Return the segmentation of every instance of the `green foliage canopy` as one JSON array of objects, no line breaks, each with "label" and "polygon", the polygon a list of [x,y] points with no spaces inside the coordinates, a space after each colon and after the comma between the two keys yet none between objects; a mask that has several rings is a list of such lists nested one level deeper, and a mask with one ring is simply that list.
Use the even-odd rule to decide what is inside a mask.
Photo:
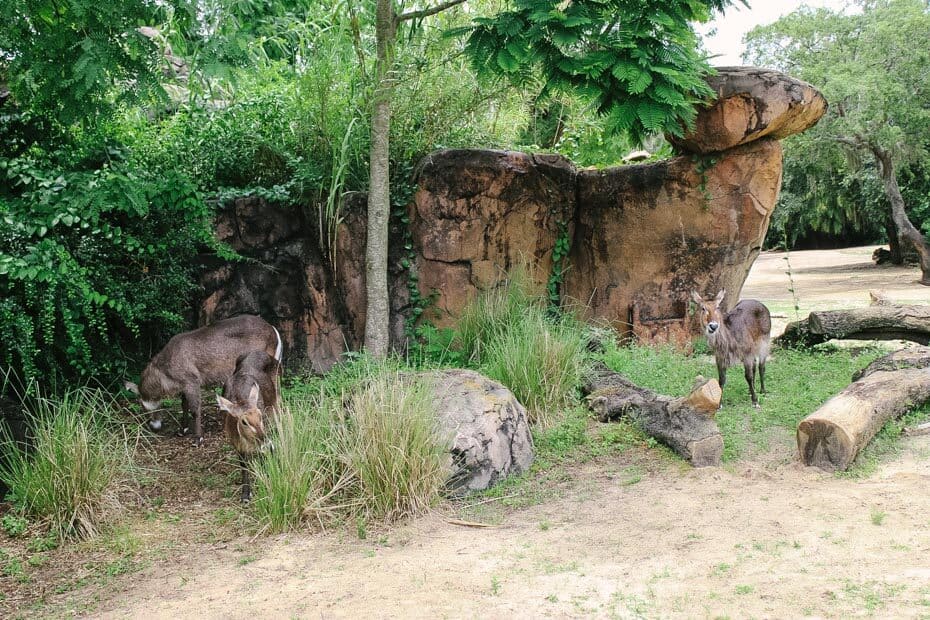
[{"label": "green foliage canopy", "polygon": [[606,116],[609,130],[628,135],[637,143],[652,134],[665,133],[680,136],[696,116],[695,105],[713,95],[703,78],[711,69],[701,54],[692,23],[708,21],[712,10],[721,10],[733,3],[728,0],[664,0],[658,3],[638,0],[514,0],[512,10],[502,11],[494,16],[477,18],[474,26],[452,31],[458,34],[468,33],[467,52],[479,75],[503,75],[517,82],[538,78],[543,82],[543,93],[572,92],[592,100],[599,114]]},{"label": "green foliage canopy", "polygon": [[909,216],[925,233],[930,232],[930,210],[925,192],[930,166],[930,86],[925,70],[930,63],[930,48],[920,43],[930,38],[930,6],[926,0],[869,0],[857,2],[858,11],[843,13],[822,9],[802,8],[770,25],[758,27],[746,35],[748,62],[772,66],[809,82],[822,91],[831,105],[820,123],[806,133],[791,137],[786,144],[786,179],[783,197],[775,220],[795,221],[791,237],[808,228],[835,234],[861,234],[874,240],[888,221],[888,199],[881,194],[880,165],[870,157],[874,148],[889,155],[897,170],[902,193],[909,208]]}]

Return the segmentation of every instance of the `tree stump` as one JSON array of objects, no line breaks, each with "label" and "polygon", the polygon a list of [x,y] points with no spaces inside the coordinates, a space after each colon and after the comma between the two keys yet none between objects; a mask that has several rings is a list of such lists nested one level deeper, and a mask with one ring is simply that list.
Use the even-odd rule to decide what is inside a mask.
[{"label": "tree stump", "polygon": [[721,464],[723,449],[723,440],[713,416],[719,407],[721,391],[716,379],[699,380],[689,396],[682,398],[675,398],[659,394],[634,384],[620,374],[601,366],[597,371],[594,378],[584,389],[590,407],[602,423],[626,416],[648,434],[668,446],[695,467],[714,466]]},{"label": "tree stump", "polygon": [[797,442],[800,456],[805,465],[819,467],[830,470],[845,470],[885,423],[930,399],[930,347],[916,347],[898,351],[877,360],[854,376],[854,382],[800,422],[797,429]]}]

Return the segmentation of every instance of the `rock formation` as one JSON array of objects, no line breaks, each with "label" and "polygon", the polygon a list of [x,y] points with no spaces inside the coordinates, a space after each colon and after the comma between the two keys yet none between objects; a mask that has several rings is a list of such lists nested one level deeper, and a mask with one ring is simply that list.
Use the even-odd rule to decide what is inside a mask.
[{"label": "rock formation", "polygon": [[[404,236],[395,228],[391,245],[392,337],[402,347],[404,317],[411,309],[406,285],[417,282],[421,296],[435,295],[432,322],[451,327],[470,298],[499,282],[516,264],[528,264],[533,280],[542,288],[552,272],[553,249],[559,239],[569,239],[571,248],[560,292],[564,303],[580,305],[587,316],[608,321],[617,330],[650,342],[687,343],[693,334],[687,299],[691,288],[708,295],[726,287],[728,304],[733,304],[762,245],[781,184],[781,138],[808,128],[825,112],[826,102],[811,86],[774,71],[741,67],[720,69],[709,81],[719,98],[700,111],[692,133],[673,141],[683,155],[666,161],[599,170],[580,170],[561,156],[478,150],[442,150],[425,157],[414,178],[419,187],[408,209],[411,246],[415,256],[408,272],[403,266]],[[251,260],[214,266],[203,278],[206,297],[200,311],[201,323],[239,312],[257,312],[281,328],[288,346],[287,361],[307,359],[316,370],[326,370],[344,350],[359,347],[364,331],[364,200],[349,196],[337,237],[335,262],[315,231],[315,217],[296,208],[271,205],[257,198],[243,198],[221,212],[217,224],[218,236]]]},{"label": "rock formation", "polygon": [[424,373],[432,383],[441,427],[450,438],[452,466],[452,473],[448,484],[451,489],[462,492],[485,490],[508,476],[518,474],[529,468],[534,459],[533,444],[525,409],[508,389],[499,383],[470,370],[446,370]]}]

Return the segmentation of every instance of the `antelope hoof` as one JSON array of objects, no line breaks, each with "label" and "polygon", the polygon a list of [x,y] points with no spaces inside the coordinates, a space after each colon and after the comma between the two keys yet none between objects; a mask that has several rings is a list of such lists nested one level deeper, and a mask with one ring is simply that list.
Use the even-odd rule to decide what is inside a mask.
[{"label": "antelope hoof", "polygon": [[761,409],[761,405],[757,402],[754,402],[752,405],[753,408],[757,409]]},{"label": "antelope hoof", "polygon": [[176,436],[181,437],[188,435],[190,431],[190,427],[180,427],[176,433]]},{"label": "antelope hoof", "polygon": [[151,430],[156,432],[161,430],[162,426],[162,421],[160,420],[149,420],[148,425]]},{"label": "antelope hoof", "polygon": [[250,503],[251,497],[251,492],[249,491],[243,490],[240,497],[240,503],[245,504],[246,504]]},{"label": "antelope hoof", "polygon": [[204,442],[204,436],[200,436],[195,438],[192,442],[193,447],[194,447],[198,448],[203,446]]}]

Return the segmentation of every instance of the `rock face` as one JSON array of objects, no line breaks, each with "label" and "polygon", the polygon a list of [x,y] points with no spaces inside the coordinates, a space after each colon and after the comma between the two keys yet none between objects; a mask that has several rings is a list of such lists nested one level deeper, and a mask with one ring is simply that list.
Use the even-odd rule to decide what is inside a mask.
[{"label": "rock face", "polygon": [[552,268],[552,250],[561,230],[571,231],[575,207],[575,167],[563,157],[498,151],[470,150],[445,150],[430,154],[419,167],[419,188],[411,207],[411,228],[418,257],[419,282],[422,294],[438,293],[433,320],[438,326],[452,325],[466,303],[480,290],[494,287],[516,264],[526,264],[534,281],[544,284]]},{"label": "rock face", "polygon": [[598,171],[580,171],[578,178],[578,213],[564,293],[585,307],[587,316],[608,320],[619,332],[630,332],[641,340],[683,345],[691,340],[692,326],[687,312],[689,293],[692,288],[707,296],[725,287],[730,308],[737,298],[750,268],[759,253],[780,186],[782,149],[776,140],[764,140],[721,153],[719,160],[695,160],[690,157],[680,157],[656,163]]},{"label": "rock face", "polygon": [[[762,245],[781,184],[781,138],[813,125],[825,111],[826,101],[811,86],[779,73],[753,68],[723,68],[709,80],[720,99],[699,112],[693,133],[675,142],[686,155],[660,162],[600,170],[580,170],[561,156],[478,150],[442,150],[425,157],[416,174],[418,189],[408,209],[409,238],[393,223],[389,267],[393,345],[404,347],[404,318],[412,313],[408,286],[418,287],[421,298],[435,297],[430,320],[438,326],[452,326],[470,299],[499,282],[516,265],[527,264],[532,281],[542,290],[553,271],[554,248],[571,245],[559,292],[564,303],[580,304],[588,317],[607,320],[615,329],[648,342],[671,342],[687,347],[694,329],[686,301],[692,288],[707,296],[726,287],[728,304],[733,304]],[[205,293],[199,312],[201,324],[242,312],[260,314],[283,331],[286,363],[305,360],[317,371],[326,370],[346,350],[361,347],[365,321],[365,196],[347,195],[333,253],[316,231],[317,215],[296,207],[271,205],[258,198],[242,198],[219,213],[217,235],[250,261],[212,265],[203,278]],[[413,260],[402,255],[408,242]]]},{"label": "rock face", "polygon": [[[343,221],[337,230],[335,262],[316,232],[314,216],[292,205],[273,204],[257,197],[240,198],[219,212],[216,223],[217,236],[247,260],[209,265],[201,279],[205,295],[199,305],[199,324],[203,325],[240,313],[259,314],[280,330],[285,348],[285,364],[309,366],[315,372],[325,372],[348,350],[358,349],[363,341],[365,314],[365,273],[364,269],[365,221],[365,196],[356,194],[345,198]],[[395,255],[391,263],[392,315],[392,336],[399,342],[403,334],[403,314],[408,296],[403,271]],[[393,247],[400,245],[395,237]]]},{"label": "rock face", "polygon": [[532,464],[534,457],[533,445],[525,410],[508,389],[499,383],[470,370],[448,370],[426,373],[429,380],[433,382],[440,422],[443,429],[451,438],[452,473],[449,483],[450,488],[462,492],[487,489],[508,476],[522,473]]},{"label": "rock face", "polygon": [[751,67],[717,67],[717,75],[708,78],[708,83],[717,94],[717,99],[709,106],[699,112],[694,129],[682,139],[668,138],[681,150],[692,153],[708,153],[722,151],[766,137],[780,139],[804,131],[815,124],[826,111],[827,103],[823,96],[809,84],[775,71]]}]

